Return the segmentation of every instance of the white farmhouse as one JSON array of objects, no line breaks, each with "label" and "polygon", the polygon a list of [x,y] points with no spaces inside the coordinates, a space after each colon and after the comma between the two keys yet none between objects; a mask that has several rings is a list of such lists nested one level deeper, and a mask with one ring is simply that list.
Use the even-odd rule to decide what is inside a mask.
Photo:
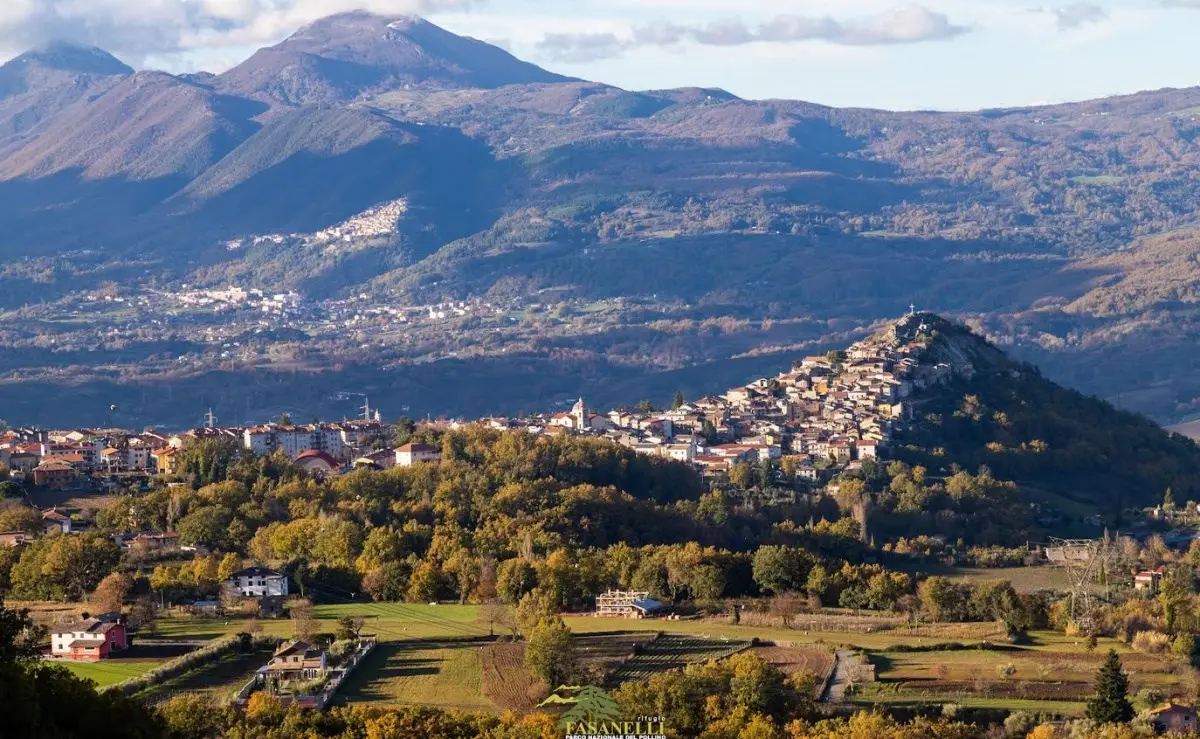
[{"label": "white farmhouse", "polygon": [[260,567],[251,567],[233,573],[230,578],[222,583],[225,589],[237,595],[247,597],[288,596],[288,580],[286,576],[276,571]]}]

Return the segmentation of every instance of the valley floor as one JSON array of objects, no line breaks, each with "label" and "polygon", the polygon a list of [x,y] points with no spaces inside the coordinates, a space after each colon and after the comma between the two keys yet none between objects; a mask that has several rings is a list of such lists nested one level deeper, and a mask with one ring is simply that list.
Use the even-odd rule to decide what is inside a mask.
[{"label": "valley floor", "polygon": [[[868,633],[860,620],[831,614],[823,630],[748,625],[708,620],[616,620],[577,615],[564,618],[576,636],[579,659],[612,675],[614,684],[624,680],[644,680],[657,672],[750,649],[787,671],[805,671],[822,680],[832,667],[835,648],[861,654],[877,672],[877,681],[852,682],[845,700],[860,706],[937,705],[952,703],[967,708],[1009,708],[1065,715],[1080,714],[1104,653],[1115,647],[1132,677],[1132,691],[1183,685],[1189,671],[1169,657],[1136,653],[1115,640],[1102,639],[1094,651],[1087,650],[1085,640],[1052,632],[1033,632],[1025,645],[1006,644],[994,624],[949,624],[909,628],[882,616]],[[530,678],[523,665],[524,644],[494,640],[478,606],[374,603],[317,606],[318,631],[335,631],[337,617],[353,614],[367,617],[366,633],[377,633],[380,645],[342,687],[336,701],[349,704],[418,705],[481,711],[531,710],[548,689]],[[181,693],[201,693],[215,699],[227,699],[269,655],[262,651],[249,655],[230,656],[144,692],[141,698],[156,702]],[[232,619],[180,616],[159,619],[153,633],[155,639],[202,642],[246,629],[246,622]],[[163,661],[134,655],[95,664],[69,664],[67,668],[104,686],[138,674]],[[256,621],[263,633],[285,636],[292,630],[289,619]],[[839,618],[856,631],[838,631]],[[755,646],[754,640],[773,642],[774,646]]]}]

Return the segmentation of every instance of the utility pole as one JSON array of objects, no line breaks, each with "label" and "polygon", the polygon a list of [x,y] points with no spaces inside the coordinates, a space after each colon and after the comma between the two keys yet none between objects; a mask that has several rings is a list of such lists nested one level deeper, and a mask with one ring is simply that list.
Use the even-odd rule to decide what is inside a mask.
[{"label": "utility pole", "polygon": [[205,415],[205,427],[209,429],[216,428],[217,418],[210,407]]}]

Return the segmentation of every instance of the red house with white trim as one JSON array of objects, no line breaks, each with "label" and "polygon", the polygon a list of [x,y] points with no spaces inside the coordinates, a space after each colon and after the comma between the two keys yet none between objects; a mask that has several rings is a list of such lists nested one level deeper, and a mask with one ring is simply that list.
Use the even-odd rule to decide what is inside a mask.
[{"label": "red house with white trim", "polygon": [[115,614],[106,615],[96,618],[85,618],[79,621],[64,623],[55,626],[51,633],[51,656],[77,660],[96,661],[109,657],[112,652],[128,648],[128,641],[126,627]]}]

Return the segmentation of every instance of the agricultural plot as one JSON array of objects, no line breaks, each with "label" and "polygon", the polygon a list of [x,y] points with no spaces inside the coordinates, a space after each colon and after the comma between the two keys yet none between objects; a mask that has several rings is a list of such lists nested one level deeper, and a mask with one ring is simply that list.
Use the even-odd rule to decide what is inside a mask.
[{"label": "agricultural plot", "polygon": [[1004,631],[994,623],[939,624],[914,627],[895,627],[890,619],[882,620],[880,630],[860,631],[843,631],[728,624],[724,622],[697,620],[667,622],[649,619],[633,620],[619,620],[596,618],[588,616],[568,616],[563,619],[576,635],[610,631],[617,629],[628,631],[660,631],[668,627],[672,633],[692,635],[705,639],[729,639],[749,641],[754,638],[770,641],[820,645],[848,645],[872,649],[881,649],[901,645],[921,646],[952,642],[972,642],[1003,639]]},{"label": "agricultural plot", "polygon": [[1175,662],[1169,658],[1132,652],[1115,641],[1102,640],[1095,652],[1087,652],[1081,641],[1059,635],[1034,633],[1031,645],[997,645],[989,649],[909,651],[885,650],[870,653],[871,662],[876,665],[879,683],[862,686],[853,699],[859,704],[935,704],[954,703],[968,707],[987,707],[1004,704],[1069,715],[1079,714],[1092,691],[1096,673],[1109,648],[1118,648],[1126,671],[1130,674],[1132,691],[1152,687],[1168,695],[1190,693]]},{"label": "agricultural plot", "polygon": [[500,709],[524,712],[532,710],[543,695],[547,694],[549,687],[530,676],[524,665],[525,645],[519,642],[506,642],[485,645],[480,649],[483,695]]},{"label": "agricultural plot", "polygon": [[380,644],[374,651],[347,680],[338,694],[340,702],[423,705],[466,710],[495,710],[495,706],[483,695],[481,652],[483,644],[468,642],[423,642],[415,643],[393,642]]},{"label": "agricultural plot", "polygon": [[[1063,569],[1045,565],[991,569],[985,568],[955,568],[951,577],[972,582],[981,582],[1010,581],[1017,592],[1026,593],[1048,590],[1063,590],[1069,587],[1069,578]],[[1098,583],[1089,588],[1098,594],[1103,589]]]},{"label": "agricultural plot", "polygon": [[235,652],[226,654],[217,660],[155,686],[137,695],[139,699],[149,703],[161,703],[180,693],[187,693],[203,696],[216,705],[227,700],[253,677],[256,671],[272,657],[273,649],[264,646],[247,653]]},{"label": "agricultural plot", "polygon": [[722,659],[750,647],[748,641],[729,639],[706,639],[681,635],[664,635],[644,646],[640,654],[631,657],[614,670],[611,679],[613,683],[647,679],[657,673],[681,668],[692,663]]},{"label": "agricultural plot", "polygon": [[79,662],[61,661],[51,663],[63,667],[78,677],[94,680],[98,687],[106,687],[140,675],[163,663],[166,660],[128,660],[112,659],[98,662]]},{"label": "agricultural plot", "polygon": [[634,654],[639,645],[643,647],[659,638],[660,632],[628,632],[573,635],[573,643],[576,656],[582,665],[600,674],[607,674],[618,667]]},{"label": "agricultural plot", "polygon": [[830,650],[809,647],[805,648],[774,646],[770,647],[754,647],[749,651],[789,674],[801,673],[811,675],[821,680],[831,669],[834,661],[833,654]]}]

